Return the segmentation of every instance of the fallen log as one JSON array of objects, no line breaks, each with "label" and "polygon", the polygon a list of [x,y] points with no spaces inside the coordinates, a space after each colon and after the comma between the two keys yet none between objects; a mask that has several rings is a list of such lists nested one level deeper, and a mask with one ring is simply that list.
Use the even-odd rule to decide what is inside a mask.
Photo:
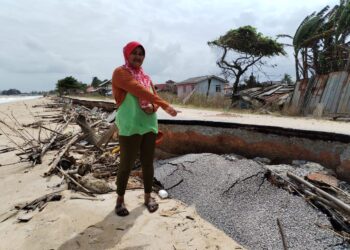
[{"label": "fallen log", "polygon": [[296,181],[303,184],[312,190],[312,191],[326,199],[333,202],[341,209],[349,215],[350,215],[350,206],[342,201],[324,191],[318,188],[312,184],[298,176],[297,176],[290,172],[287,172],[287,176]]},{"label": "fallen log", "polygon": [[105,148],[106,147],[113,135],[117,130],[117,129],[115,124],[112,124],[108,130],[103,134],[97,142],[97,146],[100,147],[104,144],[105,144]]},{"label": "fallen log", "polygon": [[79,115],[76,121],[77,123],[80,127],[83,132],[86,136],[86,140],[91,144],[99,148],[98,144],[97,146],[97,141],[98,141],[94,131],[91,127],[87,122],[85,116],[81,115]]}]

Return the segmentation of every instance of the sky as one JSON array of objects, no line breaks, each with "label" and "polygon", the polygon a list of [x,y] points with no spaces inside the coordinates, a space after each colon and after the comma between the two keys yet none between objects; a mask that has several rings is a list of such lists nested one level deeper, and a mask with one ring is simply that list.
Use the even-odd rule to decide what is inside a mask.
[{"label": "sky", "polygon": [[[274,38],[279,34],[294,34],[301,21],[314,11],[318,11],[327,5],[333,6],[340,2],[332,0],[210,0],[75,0],[0,0],[0,90],[15,88],[23,92],[53,90],[58,80],[70,75],[83,83],[90,84],[94,75],[102,80],[111,78],[113,70],[124,63],[122,48],[130,41],[139,41],[146,48],[146,56],[143,66],[145,72],[149,74],[155,84],[164,82],[168,80],[181,81],[191,77],[207,75],[220,75],[220,69],[215,65],[221,51],[207,46],[207,42],[216,39],[230,30],[246,25],[251,25],[264,35]],[[288,56],[275,57],[268,60],[269,65],[275,64],[277,66],[264,68],[264,74],[255,70],[250,70],[260,81],[281,79],[285,73],[295,76],[292,48],[286,48]],[[278,40],[282,42],[291,42],[287,40]]]}]

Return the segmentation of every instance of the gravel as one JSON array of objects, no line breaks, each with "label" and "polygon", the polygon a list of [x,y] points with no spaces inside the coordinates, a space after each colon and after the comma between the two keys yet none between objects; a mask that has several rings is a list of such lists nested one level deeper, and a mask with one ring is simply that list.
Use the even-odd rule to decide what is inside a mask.
[{"label": "gravel", "polygon": [[283,249],[282,240],[276,221],[278,217],[285,233],[289,249],[349,249],[340,237],[335,236],[330,230],[320,228],[316,224],[332,228],[331,224],[325,215],[308,204],[300,197],[292,195],[287,192],[272,185],[264,178],[265,170],[260,164],[252,160],[244,159],[235,155],[218,155],[206,153],[207,154],[190,154],[166,160],[156,162],[155,169],[155,177],[167,188],[174,186],[183,180],[180,184],[168,190],[169,195],[184,202],[189,205],[195,205],[197,211],[202,217],[221,229],[232,238],[249,249]]}]

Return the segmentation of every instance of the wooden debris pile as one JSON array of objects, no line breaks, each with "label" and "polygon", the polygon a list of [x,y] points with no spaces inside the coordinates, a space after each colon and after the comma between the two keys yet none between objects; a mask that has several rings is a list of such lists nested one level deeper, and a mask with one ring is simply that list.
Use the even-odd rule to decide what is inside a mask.
[{"label": "wooden debris pile", "polygon": [[[342,187],[337,179],[329,174],[319,173],[309,173],[302,177],[290,171],[286,172],[286,175],[276,172],[272,170],[268,170],[266,176],[266,177],[273,185],[286,190],[293,194],[302,196],[306,201],[316,209],[321,211],[327,215],[333,227],[334,228],[326,228],[329,230],[335,231],[335,233],[350,242],[350,194],[346,191],[348,184],[342,184],[347,186],[346,187]],[[320,227],[325,227],[322,225],[316,225]]]},{"label": "wooden debris pile", "polygon": [[[116,178],[119,162],[119,144],[117,140],[117,134],[116,127],[113,122],[115,116],[115,112],[109,113],[104,112],[96,107],[90,109],[83,106],[74,105],[63,100],[56,100],[55,102],[39,106],[48,110],[54,109],[55,114],[33,114],[35,122],[28,124],[20,124],[13,115],[8,117],[16,124],[16,127],[7,126],[10,131],[17,137],[21,138],[24,143],[19,143],[14,140],[11,140],[12,134],[3,131],[15,146],[14,148],[20,151],[17,155],[21,157],[21,161],[28,161],[34,166],[43,162],[43,158],[47,152],[57,150],[44,176],[46,177],[55,174],[62,176],[68,184],[68,188],[80,191],[92,196],[103,193],[115,191],[116,187],[114,183]],[[129,180],[128,189],[143,188],[142,175],[138,169],[140,164],[136,164]],[[12,148],[1,148],[0,153],[9,151]],[[36,130],[38,135],[34,138],[32,130]],[[6,122],[0,120],[0,122],[6,125]]]}]

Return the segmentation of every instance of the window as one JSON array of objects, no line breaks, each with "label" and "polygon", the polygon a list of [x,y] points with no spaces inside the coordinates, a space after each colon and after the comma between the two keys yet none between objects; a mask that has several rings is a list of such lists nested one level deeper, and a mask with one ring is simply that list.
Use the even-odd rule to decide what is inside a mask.
[{"label": "window", "polygon": [[216,92],[221,92],[221,85],[216,85]]}]

